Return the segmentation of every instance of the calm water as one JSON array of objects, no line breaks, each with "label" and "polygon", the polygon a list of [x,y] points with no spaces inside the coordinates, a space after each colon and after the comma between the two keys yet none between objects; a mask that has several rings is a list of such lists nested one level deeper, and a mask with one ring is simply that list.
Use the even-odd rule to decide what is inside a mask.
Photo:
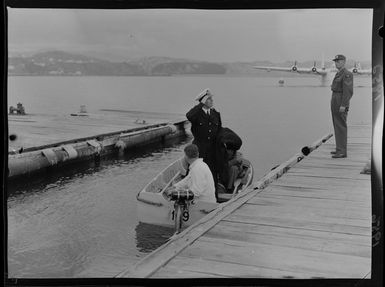
[{"label": "calm water", "polygon": [[[8,189],[12,194],[8,201],[8,263],[10,277],[112,277],[163,243],[173,233],[170,229],[139,224],[136,215],[136,194],[146,183],[171,162],[181,156],[185,142],[175,142],[162,147],[154,147],[132,154],[120,155],[100,163],[79,165],[61,174],[51,174],[34,182],[11,184]],[[193,105],[195,96],[205,88],[210,88],[215,95],[215,107],[221,112],[223,125],[234,129],[243,139],[243,152],[255,166],[255,179],[260,178],[274,166],[288,159],[305,145],[309,144],[332,131],[330,112],[330,87],[319,87],[319,78],[289,78],[285,80],[285,87],[277,87],[278,78],[172,77],[10,77],[8,104],[13,105],[21,101],[29,113],[67,114],[79,109],[80,104],[85,104],[89,113],[97,113],[99,109],[121,109],[160,112],[184,113]],[[348,119],[349,123],[371,123],[371,93],[370,78],[356,77],[354,94]]]}]

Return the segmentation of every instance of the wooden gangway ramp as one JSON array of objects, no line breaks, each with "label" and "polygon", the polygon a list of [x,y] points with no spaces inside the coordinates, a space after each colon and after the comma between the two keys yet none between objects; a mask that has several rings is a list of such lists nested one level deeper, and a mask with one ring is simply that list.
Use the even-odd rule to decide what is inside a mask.
[{"label": "wooden gangway ramp", "polygon": [[249,190],[228,202],[179,234],[174,236],[165,244],[139,262],[120,273],[116,277],[169,278],[246,277],[259,278],[370,278],[371,266],[371,181],[370,174],[361,173],[370,160],[371,150],[371,125],[356,125],[349,127],[348,150],[348,158],[332,159],[330,153],[334,146],[334,136],[329,139],[289,169],[280,177],[272,181],[264,188],[260,181],[255,182],[261,188]]}]

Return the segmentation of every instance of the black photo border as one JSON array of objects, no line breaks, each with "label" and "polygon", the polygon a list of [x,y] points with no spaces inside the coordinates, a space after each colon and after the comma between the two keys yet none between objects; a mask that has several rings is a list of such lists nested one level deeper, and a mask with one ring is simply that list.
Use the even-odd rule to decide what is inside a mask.
[{"label": "black photo border", "polygon": [[[7,197],[8,135],[7,98],[7,73],[8,69],[7,30],[7,7],[16,8],[47,8],[60,9],[64,8],[101,9],[161,9],[165,8],[196,9],[297,9],[350,8],[373,9],[372,42],[372,67],[383,66],[383,46],[385,1],[381,0],[320,0],[316,1],[302,0],[207,0],[178,0],[171,1],[137,0],[4,0],[2,5],[4,46],[2,46],[3,59],[1,68],[3,72],[1,79],[3,92],[1,117],[4,130],[4,136],[2,143],[3,157],[1,161],[2,181],[3,233],[3,252],[4,274],[3,279],[6,286],[76,286],[119,285],[123,286],[134,285],[156,285],[165,284],[169,285],[204,286],[320,286],[383,286],[384,220],[384,206],[382,170],[377,170],[373,163],[373,149],[380,149],[382,156],[383,127],[381,127],[381,142],[372,143],[371,179],[372,197],[372,248],[371,279],[266,279],[252,278],[210,279],[203,278],[193,279],[171,279],[109,278],[56,278],[42,279],[8,278],[7,271]],[[384,101],[383,97],[378,101],[380,95],[376,95],[373,88],[372,103],[372,122],[374,122]]]}]

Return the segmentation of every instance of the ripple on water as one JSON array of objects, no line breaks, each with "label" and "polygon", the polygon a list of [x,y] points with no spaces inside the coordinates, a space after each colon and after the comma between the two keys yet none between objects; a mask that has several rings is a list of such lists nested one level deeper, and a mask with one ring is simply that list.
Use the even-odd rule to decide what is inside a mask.
[{"label": "ripple on water", "polygon": [[10,186],[12,193],[8,200],[8,222],[9,228],[8,237],[9,275],[17,277],[59,277],[110,277],[120,272],[125,265],[132,264],[165,242],[173,233],[172,229],[144,225],[138,222],[136,214],[136,195],[157,173],[182,155],[182,143],[169,148],[155,150],[134,156],[129,154],[103,161],[98,165],[76,167],[73,171],[60,176],[52,173],[43,180]]}]

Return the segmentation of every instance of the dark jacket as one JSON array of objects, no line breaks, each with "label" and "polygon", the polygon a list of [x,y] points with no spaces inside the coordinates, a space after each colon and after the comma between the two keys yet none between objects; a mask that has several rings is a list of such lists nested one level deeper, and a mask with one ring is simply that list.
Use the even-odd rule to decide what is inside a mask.
[{"label": "dark jacket", "polygon": [[203,105],[200,103],[192,108],[186,115],[187,119],[191,122],[191,131],[194,137],[193,143],[197,145],[199,149],[200,157],[205,159],[207,156],[208,148],[215,150],[216,140],[218,133],[221,128],[221,118],[220,113],[215,110],[216,109],[211,109],[209,117],[202,109]]},{"label": "dark jacket", "polygon": [[233,131],[230,128],[224,127],[219,131],[217,138],[216,149],[216,159],[217,157],[216,166],[216,170],[218,171],[219,177],[223,184],[227,182],[227,171],[229,167],[229,161],[228,163],[229,158],[227,153],[227,149],[238,150],[242,147],[242,141],[240,137]]},{"label": "dark jacket", "polygon": [[242,141],[240,137],[232,130],[231,129],[226,127],[222,127],[217,136],[217,141],[218,145],[222,145],[228,148],[229,149],[238,150],[240,149],[242,145]]},{"label": "dark jacket", "polygon": [[353,94],[353,74],[345,68],[344,68],[339,71],[336,74],[334,78],[331,86],[331,90],[332,90],[334,94],[340,94],[341,98],[340,100],[341,104],[341,106],[345,107],[349,107],[350,100]]},{"label": "dark jacket", "polygon": [[191,131],[194,137],[193,143],[197,145],[199,150],[199,155],[209,167],[213,175],[214,180],[215,184],[217,183],[216,158],[216,141],[217,135],[222,126],[220,113],[215,110],[216,109],[211,109],[209,117],[202,109],[203,105],[204,104],[200,103],[192,108],[186,115],[187,119],[191,122]]}]

